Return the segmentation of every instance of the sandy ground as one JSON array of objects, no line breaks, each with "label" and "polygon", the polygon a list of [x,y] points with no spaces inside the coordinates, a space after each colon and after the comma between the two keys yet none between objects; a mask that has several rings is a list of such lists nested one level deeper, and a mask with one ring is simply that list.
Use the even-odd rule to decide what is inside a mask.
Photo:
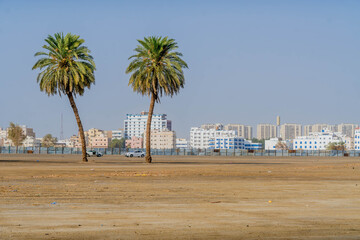
[{"label": "sandy ground", "polygon": [[360,239],[360,158],[320,158],[225,157],[155,156],[153,164],[145,164],[143,159],[134,158],[130,159],[120,156],[107,156],[100,158],[90,158],[90,163],[80,163],[80,156],[22,155],[0,155],[0,239]]}]

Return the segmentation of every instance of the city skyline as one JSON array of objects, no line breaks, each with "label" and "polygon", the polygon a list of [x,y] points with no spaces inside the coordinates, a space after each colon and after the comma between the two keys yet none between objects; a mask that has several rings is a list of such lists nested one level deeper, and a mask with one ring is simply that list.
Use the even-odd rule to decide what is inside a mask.
[{"label": "city skyline", "polygon": [[[66,98],[49,97],[40,92],[36,79],[37,72],[30,70],[35,61],[34,53],[40,49],[47,35],[59,32],[79,34],[92,52],[97,65],[96,84],[82,97],[76,99],[85,130],[94,127],[102,129],[113,129],[122,128],[123,117],[127,113],[134,113],[148,110],[149,99],[134,93],[127,85],[129,77],[125,72],[129,57],[137,44],[136,40],[151,35],[169,36],[175,38],[189,66],[189,70],[185,70],[186,87],[174,98],[163,98],[161,104],[155,106],[155,113],[166,113],[173,122],[174,129],[179,137],[188,137],[189,128],[209,122],[236,123],[252,126],[254,130],[259,122],[275,124],[275,116],[281,115],[284,123],[298,123],[304,125],[318,123],[359,123],[360,115],[356,110],[360,97],[356,90],[360,88],[358,65],[360,61],[359,2],[315,2],[260,1],[255,3],[246,1],[228,1],[224,3],[212,1],[192,3],[190,10],[187,3],[156,1],[151,4],[145,1],[137,3],[105,1],[101,3],[92,2],[85,4],[81,1],[74,3],[74,8],[83,7],[83,12],[66,9],[68,16],[75,16],[54,22],[42,20],[51,17],[51,11],[43,11],[55,7],[55,3],[43,1],[0,1],[0,30],[3,36],[0,40],[5,58],[0,59],[2,77],[0,101],[3,105],[0,117],[0,127],[7,128],[10,122],[32,126],[41,137],[48,133],[60,136],[60,117],[63,112],[64,126],[64,136],[68,137],[78,131],[72,111]],[[156,10],[158,4],[167,20],[149,14]],[[65,10],[66,5],[56,6],[59,11]],[[21,36],[27,36],[25,42]]]}]

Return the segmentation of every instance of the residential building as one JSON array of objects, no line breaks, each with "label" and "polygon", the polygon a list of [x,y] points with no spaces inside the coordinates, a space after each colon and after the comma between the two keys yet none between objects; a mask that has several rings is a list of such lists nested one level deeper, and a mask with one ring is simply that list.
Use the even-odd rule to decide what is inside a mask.
[{"label": "residential building", "polygon": [[254,143],[250,140],[245,140],[245,149],[248,150],[262,150],[263,148],[263,147],[262,143]]},{"label": "residential building", "polygon": [[93,128],[89,129],[89,130],[84,132],[85,138],[100,137],[105,137],[105,135],[104,131],[99,129]]},{"label": "residential building", "polygon": [[34,133],[33,128],[29,128],[25,125],[19,125],[22,129],[23,130],[23,134],[26,136],[32,137],[34,138],[36,137],[35,135],[35,131]]},{"label": "residential building", "polygon": [[277,137],[276,130],[276,125],[266,124],[258,124],[257,127],[257,139],[268,139]]},{"label": "residential building", "polygon": [[190,147],[189,146],[188,141],[184,138],[176,138],[176,148],[182,149],[186,149]]},{"label": "residential building", "polygon": [[96,136],[94,137],[88,137],[87,146],[87,147],[92,148],[108,148],[109,144],[109,138],[105,136]]},{"label": "residential building", "polygon": [[224,130],[232,130],[236,131],[237,137],[243,138],[246,139],[252,139],[253,135],[253,131],[252,126],[248,126],[240,124],[227,124],[226,126],[225,124]]},{"label": "residential building", "polygon": [[64,139],[62,140],[57,140],[59,141],[55,144],[57,145],[67,147],[73,147],[72,143],[70,139]]},{"label": "residential building", "polygon": [[109,144],[111,140],[111,131],[104,131],[99,129],[93,128],[92,128],[87,131],[84,132],[86,144],[88,148],[108,148]]},{"label": "residential building", "polygon": [[320,132],[313,132],[308,136],[302,136],[295,138],[293,142],[294,148],[296,150],[326,150],[329,143],[336,143],[345,142],[345,137],[346,136],[341,133],[335,133],[327,129],[324,129]]},{"label": "residential building", "polygon": [[209,130],[211,129],[216,130],[224,130],[224,126],[222,124],[218,123],[214,124],[202,124],[201,127],[202,129]]},{"label": "residential building", "polygon": [[320,132],[324,129],[328,129],[328,130],[333,132],[337,132],[337,130],[336,125],[322,124],[314,124],[310,125],[305,125],[304,128],[303,135],[305,136],[309,136],[310,134],[311,133],[316,132]]},{"label": "residential building", "polygon": [[79,136],[74,135],[72,136],[71,136],[69,140],[70,144],[69,147],[80,148],[82,147],[82,144]]},{"label": "residential building", "polygon": [[345,140],[345,142],[344,140],[346,150],[353,150],[355,149],[354,145],[355,143],[355,139],[352,137],[347,137],[346,135]]},{"label": "residential building", "polygon": [[234,137],[236,136],[236,132],[232,130],[231,131],[223,130],[208,129],[208,130],[201,128],[196,127],[192,127],[190,131],[190,146],[191,148],[200,149],[205,149],[209,148],[209,140],[216,137]]},{"label": "residential building", "polygon": [[30,136],[26,136],[26,137],[22,143],[22,146],[25,147],[34,147],[36,144],[36,139],[34,137]]},{"label": "residential building", "polygon": [[209,149],[245,149],[245,142],[244,138],[236,137],[223,136],[219,136],[217,137],[211,138],[209,141]]},{"label": "residential building", "polygon": [[358,151],[360,151],[360,128],[356,128],[358,129],[355,129],[354,134],[354,149]]},{"label": "residential building", "polygon": [[[135,136],[139,138],[139,137],[143,137],[143,135],[146,129],[146,127],[148,116],[148,112],[142,112],[139,114],[128,114],[126,115],[126,119],[124,121],[124,135],[125,139],[129,139]],[[171,121],[167,119],[167,115],[165,114],[153,114],[152,119],[151,125],[151,129],[167,129],[171,131],[172,127]]]},{"label": "residential building", "polygon": [[340,132],[344,135],[348,136],[349,137],[354,137],[355,129],[359,128],[359,125],[357,124],[347,124],[341,123],[343,124],[338,124],[337,127],[336,131],[339,132]]},{"label": "residential building", "polygon": [[[170,131],[166,129],[158,130],[160,129],[154,129],[152,130],[151,131],[151,135],[150,148],[153,149],[174,149],[176,146],[176,134],[174,131]],[[144,137],[144,146],[146,146],[146,137]]]},{"label": "residential building", "polygon": [[118,139],[120,139],[124,137],[123,134],[123,130],[119,129],[120,130],[115,130],[111,131],[112,133],[111,140]]},{"label": "residential building", "polygon": [[289,124],[287,123],[280,126],[280,137],[285,140],[290,140],[294,139],[299,136],[302,136],[302,125],[298,124]]},{"label": "residential building", "polygon": [[127,139],[125,142],[126,147],[129,148],[135,148],[142,149],[144,147],[143,144],[143,138],[139,138],[139,137],[134,136],[132,137],[130,138],[132,139]]}]

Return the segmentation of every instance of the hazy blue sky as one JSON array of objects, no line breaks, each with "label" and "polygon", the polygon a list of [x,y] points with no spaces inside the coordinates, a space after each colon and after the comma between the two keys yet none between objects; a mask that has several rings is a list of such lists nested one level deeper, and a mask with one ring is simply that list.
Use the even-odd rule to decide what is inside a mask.
[{"label": "hazy blue sky", "polygon": [[55,96],[49,97],[40,91],[36,81],[37,71],[30,70],[36,60],[34,53],[40,50],[47,35],[59,32],[73,32],[86,40],[85,44],[92,52],[97,66],[96,83],[84,96],[76,99],[85,130],[94,127],[106,130],[122,128],[126,113],[138,113],[149,108],[149,99],[133,92],[127,85],[129,77],[125,71],[138,39],[151,35],[168,36],[176,39],[189,67],[185,72],[186,84],[178,96],[172,98],[164,97],[161,104],[155,106],[155,113],[166,113],[173,122],[173,127],[179,137],[188,137],[190,127],[208,123],[238,123],[254,125],[258,123],[275,123],[275,115],[281,115],[282,122],[307,124],[312,123],[323,123],[360,122],[359,102],[360,96],[360,1],[167,1],[0,1],[0,104],[0,127],[7,127],[10,121],[33,127],[39,138],[48,133],[60,136],[60,114],[64,114],[64,134],[66,138],[78,131],[75,118],[67,98]]}]

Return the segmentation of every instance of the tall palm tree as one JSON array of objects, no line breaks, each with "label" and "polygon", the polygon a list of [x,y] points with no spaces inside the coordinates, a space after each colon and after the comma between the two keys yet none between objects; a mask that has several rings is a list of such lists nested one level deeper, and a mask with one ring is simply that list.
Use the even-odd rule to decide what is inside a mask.
[{"label": "tall palm tree", "polygon": [[155,102],[159,103],[162,95],[172,96],[180,91],[180,88],[184,87],[185,80],[183,72],[183,68],[188,68],[186,62],[181,59],[182,54],[175,51],[178,47],[174,39],[170,39],[167,37],[145,37],[144,40],[137,40],[140,44],[133,50],[137,53],[130,57],[132,60],[127,69],[126,68],[126,73],[132,73],[129,82],[135,92],[151,97],[150,105],[148,115],[146,131],[146,162],[151,163],[152,161],[150,148],[151,134],[151,123]]},{"label": "tall palm tree", "polygon": [[37,69],[38,67],[41,71],[37,77],[37,81],[40,86],[40,90],[48,94],[48,96],[58,94],[63,94],[67,96],[76,118],[82,143],[82,157],[84,162],[87,162],[86,145],[83,127],[79,115],[77,107],[73,98],[77,95],[83,96],[85,88],[90,88],[91,84],[95,84],[94,70],[95,72],[95,64],[88,48],[81,45],[85,42],[80,36],[69,33],[65,35],[62,33],[57,33],[53,36],[49,35],[45,40],[47,44],[42,47],[47,51],[43,52],[37,52],[34,56],[44,56],[36,62],[32,69]]}]

